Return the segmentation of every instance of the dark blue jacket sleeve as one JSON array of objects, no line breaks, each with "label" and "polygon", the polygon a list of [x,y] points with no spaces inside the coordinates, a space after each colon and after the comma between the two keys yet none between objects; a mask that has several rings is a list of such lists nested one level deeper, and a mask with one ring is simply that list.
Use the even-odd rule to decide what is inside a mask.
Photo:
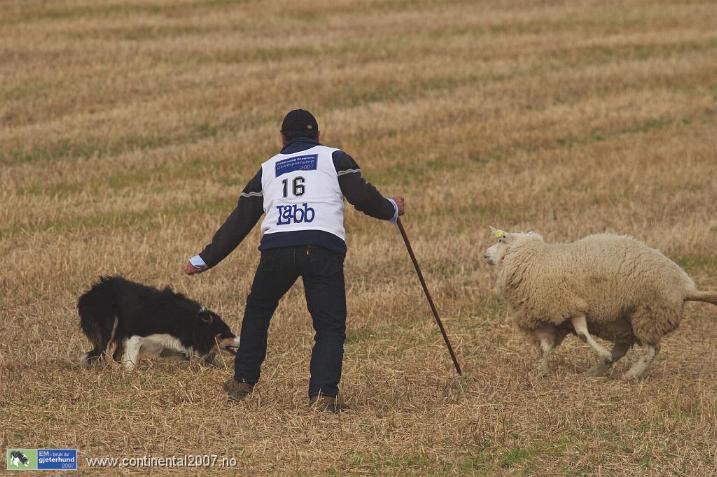
[{"label": "dark blue jacket sleeve", "polygon": [[332,156],[335,168],[337,172],[340,187],[343,194],[350,203],[358,210],[372,217],[385,220],[390,220],[394,217],[395,209],[391,201],[387,199],[371,184],[362,177],[360,168],[352,157],[343,151],[339,150],[334,152]]},{"label": "dark blue jacket sleeve", "polygon": [[252,178],[241,193],[236,207],[227,218],[223,224],[215,233],[210,244],[207,245],[199,255],[209,268],[215,266],[235,249],[248,234],[258,221],[263,212],[263,195],[260,169],[256,175]]}]

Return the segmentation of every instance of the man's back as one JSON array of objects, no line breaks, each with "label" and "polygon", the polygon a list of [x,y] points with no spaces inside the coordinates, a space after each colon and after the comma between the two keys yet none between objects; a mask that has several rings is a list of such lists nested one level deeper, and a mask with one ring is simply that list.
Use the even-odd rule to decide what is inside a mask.
[{"label": "man's back", "polygon": [[[192,265],[209,268],[215,266],[239,244],[259,220],[262,214],[266,213],[262,226],[262,237],[259,247],[261,251],[277,248],[304,245],[316,245],[345,255],[347,249],[343,221],[343,196],[362,213],[383,220],[395,220],[398,215],[398,207],[393,199],[388,199],[362,177],[361,170],[351,156],[341,150],[320,145],[318,138],[298,137],[287,141],[280,152],[263,163],[256,174],[247,184],[241,193],[237,206],[200,254],[192,258]],[[330,200],[331,205],[313,207],[325,200]],[[284,160],[289,160],[277,171],[277,164]],[[316,170],[311,158],[316,155]]]},{"label": "man's back", "polygon": [[331,234],[345,242],[345,234],[343,224],[343,197],[332,155],[337,149],[317,144],[310,148],[296,153],[279,153],[263,163],[261,169],[262,181],[264,219],[261,227],[263,244],[281,239],[280,234],[302,231],[315,231]]}]

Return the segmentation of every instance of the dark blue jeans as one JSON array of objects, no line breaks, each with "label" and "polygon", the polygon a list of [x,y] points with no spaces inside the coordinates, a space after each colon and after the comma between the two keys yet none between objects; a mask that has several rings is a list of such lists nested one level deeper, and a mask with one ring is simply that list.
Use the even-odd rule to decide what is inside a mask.
[{"label": "dark blue jeans", "polygon": [[343,267],[344,255],[313,245],[272,249],[263,251],[247,302],[241,330],[240,345],[235,361],[235,379],[255,385],[259,380],[261,365],[266,355],[268,330],[271,319],[280,299],[291,287],[300,276],[303,280],[306,300],[315,332],[315,340],[310,365],[309,396],[322,395],[337,396],[341,375],[347,311]]}]

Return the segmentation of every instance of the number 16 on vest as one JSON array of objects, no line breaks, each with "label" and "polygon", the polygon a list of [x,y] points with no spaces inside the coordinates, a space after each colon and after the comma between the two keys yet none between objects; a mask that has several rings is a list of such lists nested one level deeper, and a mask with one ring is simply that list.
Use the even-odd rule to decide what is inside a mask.
[{"label": "number 16 on vest", "polygon": [[278,213],[278,218],[277,225],[283,225],[305,223],[309,223],[313,221],[315,217],[315,209],[308,207],[308,203],[304,203],[300,206],[294,205],[277,205]]}]

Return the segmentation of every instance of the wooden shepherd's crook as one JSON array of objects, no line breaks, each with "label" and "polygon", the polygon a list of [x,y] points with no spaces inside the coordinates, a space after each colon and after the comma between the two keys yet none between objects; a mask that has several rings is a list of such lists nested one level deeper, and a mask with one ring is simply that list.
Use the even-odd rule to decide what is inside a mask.
[{"label": "wooden shepherd's crook", "polygon": [[397,219],[397,225],[401,234],[420,281],[436,322],[440,330],[459,376],[463,375],[461,369],[442,323],[428,289],[420,268],[415,256],[404,228],[401,222],[400,218]]}]

